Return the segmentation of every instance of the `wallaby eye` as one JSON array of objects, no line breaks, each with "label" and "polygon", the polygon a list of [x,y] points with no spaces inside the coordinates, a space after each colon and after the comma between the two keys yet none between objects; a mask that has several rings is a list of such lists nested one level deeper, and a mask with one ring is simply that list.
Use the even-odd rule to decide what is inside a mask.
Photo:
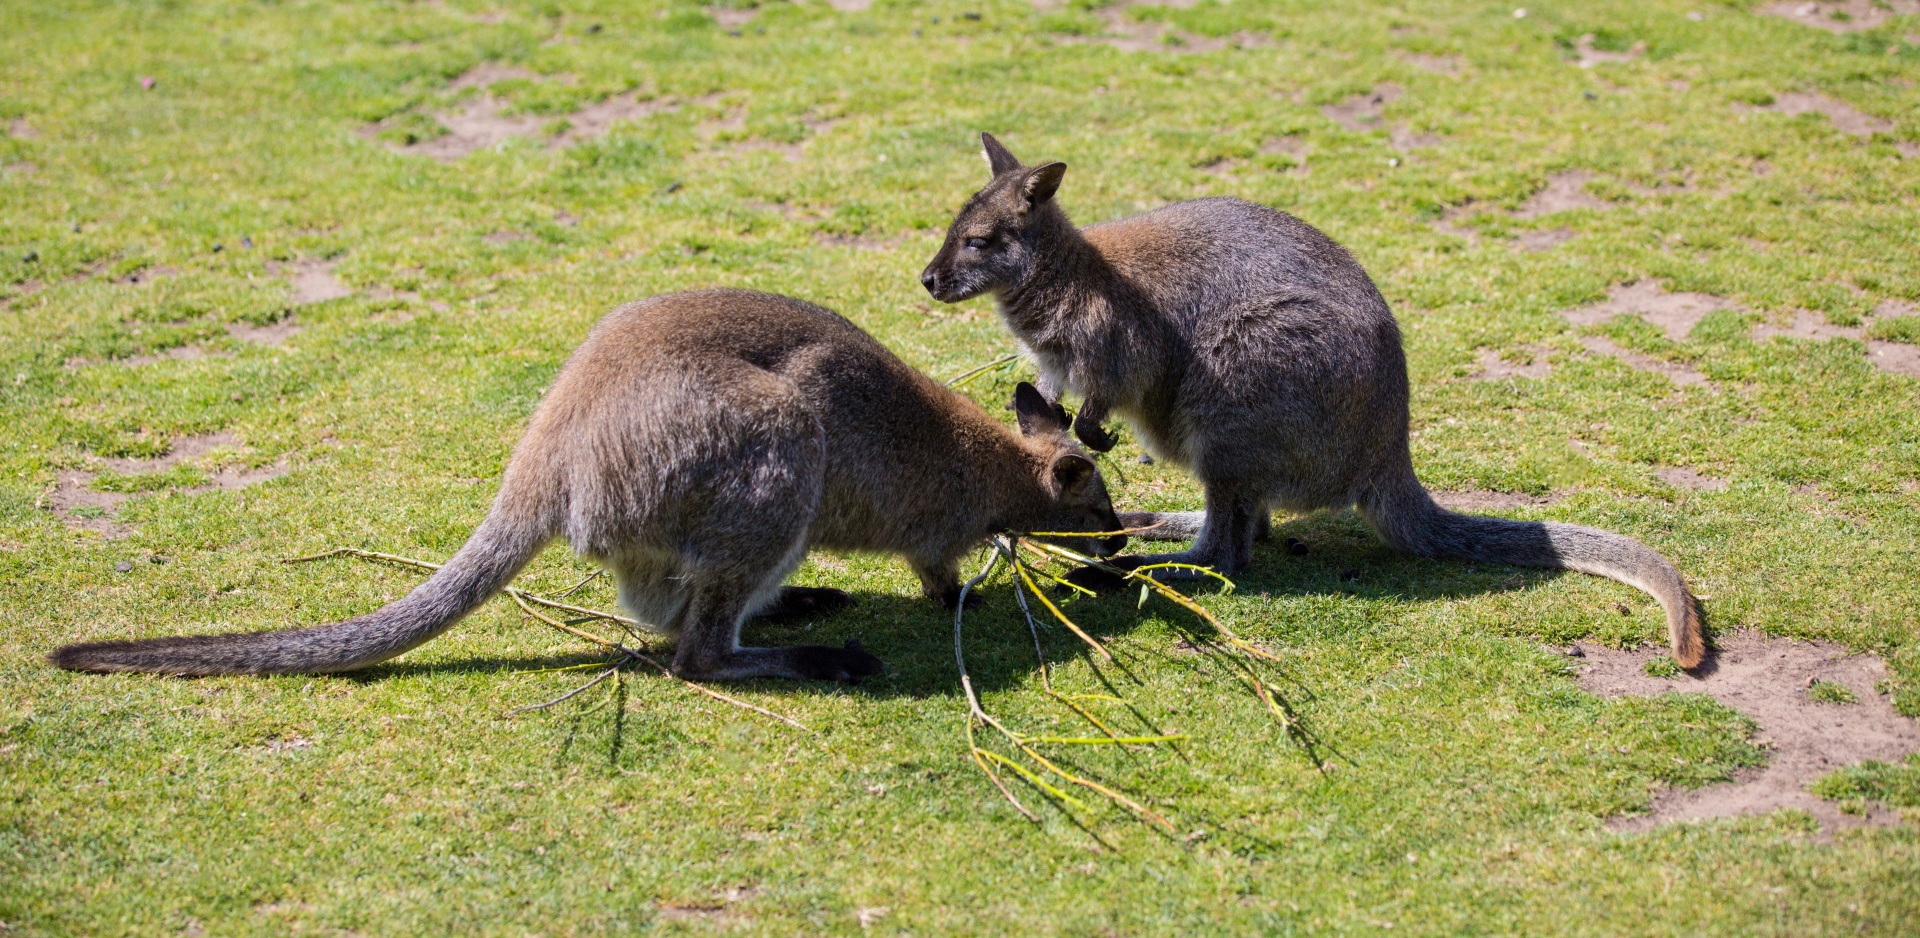
[{"label": "wallaby eye", "polygon": [[983,249],[987,246],[989,239],[982,237],[968,237],[964,243],[965,247],[971,250],[979,250]]}]

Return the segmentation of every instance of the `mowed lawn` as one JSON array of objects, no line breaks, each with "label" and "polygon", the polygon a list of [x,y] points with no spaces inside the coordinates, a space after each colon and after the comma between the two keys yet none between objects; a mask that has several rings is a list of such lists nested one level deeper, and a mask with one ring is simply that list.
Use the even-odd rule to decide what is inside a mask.
[{"label": "mowed lawn", "polygon": [[[1913,3],[1582,2],[1114,5],[947,0],[709,8],[683,2],[7,3],[0,24],[0,933],[33,935],[1150,934],[1911,934],[1920,915],[1920,766],[1859,769],[1893,824],[1839,829],[1798,810],[1616,833],[1607,819],[1646,811],[1658,791],[1721,782],[1770,758],[1753,719],[1700,693],[1605,699],[1581,689],[1568,647],[1663,643],[1659,607],[1633,589],[1586,576],[1409,560],[1385,552],[1350,513],[1283,519],[1234,590],[1196,589],[1196,599],[1275,660],[1256,665],[1294,716],[1278,723],[1205,625],[1162,598],[1060,599],[1116,659],[1106,663],[1058,625],[1041,632],[1052,687],[1123,733],[1185,736],[1157,747],[1047,745],[1050,756],[1165,816],[1170,832],[1087,792],[1075,806],[1002,773],[1038,822],[1023,818],[970,759],[950,618],[889,558],[814,556],[796,578],[856,595],[845,613],[750,628],[763,643],[862,641],[890,670],[857,686],[763,682],[722,689],[808,729],[724,704],[641,665],[548,710],[508,714],[580,686],[606,655],[496,600],[432,644],[358,675],[193,680],[64,674],[42,657],[64,641],[312,625],[369,611],[420,581],[417,572],[358,559],[280,563],[340,546],[444,560],[482,517],[528,413],[594,319],[624,300],[713,284],[784,292],[839,309],[919,368],[948,378],[1013,351],[988,302],[936,305],[916,282],[951,213],[985,177],[976,134],[990,129],[1025,159],[1068,162],[1061,202],[1083,223],[1213,194],[1240,196],[1297,213],[1352,249],[1401,317],[1412,374],[1415,462],[1425,482],[1494,514],[1599,525],[1644,539],[1689,574],[1719,635],[1744,627],[1883,655],[1887,678],[1856,693],[1920,714],[1920,376],[1920,7]],[[966,619],[966,659],[986,709],[1020,733],[1098,735],[1046,687],[1010,584],[996,579]],[[1130,438],[1104,464],[1121,507],[1199,507],[1189,478],[1139,461]],[[528,568],[523,586],[557,596],[591,571],[557,544]],[[1013,366],[965,385],[996,414],[1024,370]],[[604,578],[569,601],[610,607]]]}]

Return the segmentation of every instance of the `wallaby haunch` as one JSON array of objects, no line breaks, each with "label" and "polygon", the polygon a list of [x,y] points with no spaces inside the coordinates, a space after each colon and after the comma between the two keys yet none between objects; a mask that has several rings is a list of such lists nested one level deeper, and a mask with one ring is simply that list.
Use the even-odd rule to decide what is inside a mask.
[{"label": "wallaby haunch", "polygon": [[[928,595],[951,604],[959,594],[958,561],[997,530],[1114,532],[1120,528],[1099,473],[1037,390],[1024,385],[1016,396],[1017,434],[966,398],[917,372],[839,314],[795,299],[739,290],[709,290],[656,297],[621,307],[602,319],[561,370],[513,454],[492,510],[452,560],[409,594],[371,614],[329,625],[280,631],[80,644],[56,649],[51,662],[68,669],[204,675],[338,672],[390,659],[436,636],[509,582],[555,536],[613,572],[621,605],[636,619],[679,638],[672,669],[683,677],[718,680],[770,677],[847,680],[881,671],[882,662],[857,645],[741,648],[739,630],[749,616],[838,605],[849,599],[841,591],[781,586],[811,548],[888,552],[905,557]],[[1125,537],[1110,534],[1067,541],[1103,556],[1124,547]]]},{"label": "wallaby haunch", "polygon": [[1161,524],[1149,538],[1196,538],[1190,550],[1147,560],[1187,562],[1236,573],[1249,563],[1253,541],[1266,533],[1273,507],[1299,512],[1357,506],[1387,545],[1416,555],[1574,570],[1609,577],[1653,594],[1666,611],[1674,657],[1683,667],[1696,667],[1704,655],[1700,612],[1681,575],[1661,555],[1632,539],[1587,527],[1460,515],[1438,507],[1415,476],[1409,450],[1409,384],[1397,322],[1373,282],[1349,253],[1312,226],[1277,210],[1226,197],[1194,200],[1080,230],[1053,199],[1067,168],[1059,162],[1026,168],[990,135],[982,135],[992,180],[962,207],[921,279],[934,298],[951,303],[991,293],[1007,325],[1038,364],[1040,392],[1051,402],[1068,390],[1083,400],[1072,427],[1083,442],[1103,452],[1114,443],[1100,424],[1110,413],[1126,420],[1152,455],[1190,469],[1205,487],[1205,513],[1122,514],[1127,525]]}]

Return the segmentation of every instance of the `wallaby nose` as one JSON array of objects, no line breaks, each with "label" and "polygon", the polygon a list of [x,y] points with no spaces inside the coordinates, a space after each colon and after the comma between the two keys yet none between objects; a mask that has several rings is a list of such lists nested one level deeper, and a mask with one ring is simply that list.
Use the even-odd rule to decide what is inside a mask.
[{"label": "wallaby nose", "polygon": [[920,281],[925,289],[931,294],[937,293],[938,275],[933,271],[930,269],[923,271],[920,277]]},{"label": "wallaby nose", "polygon": [[1110,556],[1118,553],[1124,549],[1128,542],[1128,535],[1116,535],[1106,539],[1103,545],[1104,549],[1104,556]]}]

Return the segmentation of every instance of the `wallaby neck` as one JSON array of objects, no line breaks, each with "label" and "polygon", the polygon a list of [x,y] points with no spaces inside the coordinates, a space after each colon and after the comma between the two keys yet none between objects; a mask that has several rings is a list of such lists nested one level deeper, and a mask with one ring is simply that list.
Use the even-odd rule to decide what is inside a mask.
[{"label": "wallaby neck", "polygon": [[1044,341],[1047,335],[1092,307],[1113,305],[1117,277],[1101,255],[1057,205],[1050,202],[1040,206],[1031,234],[1034,259],[1024,278],[995,295],[1004,318],[1023,339]]}]

